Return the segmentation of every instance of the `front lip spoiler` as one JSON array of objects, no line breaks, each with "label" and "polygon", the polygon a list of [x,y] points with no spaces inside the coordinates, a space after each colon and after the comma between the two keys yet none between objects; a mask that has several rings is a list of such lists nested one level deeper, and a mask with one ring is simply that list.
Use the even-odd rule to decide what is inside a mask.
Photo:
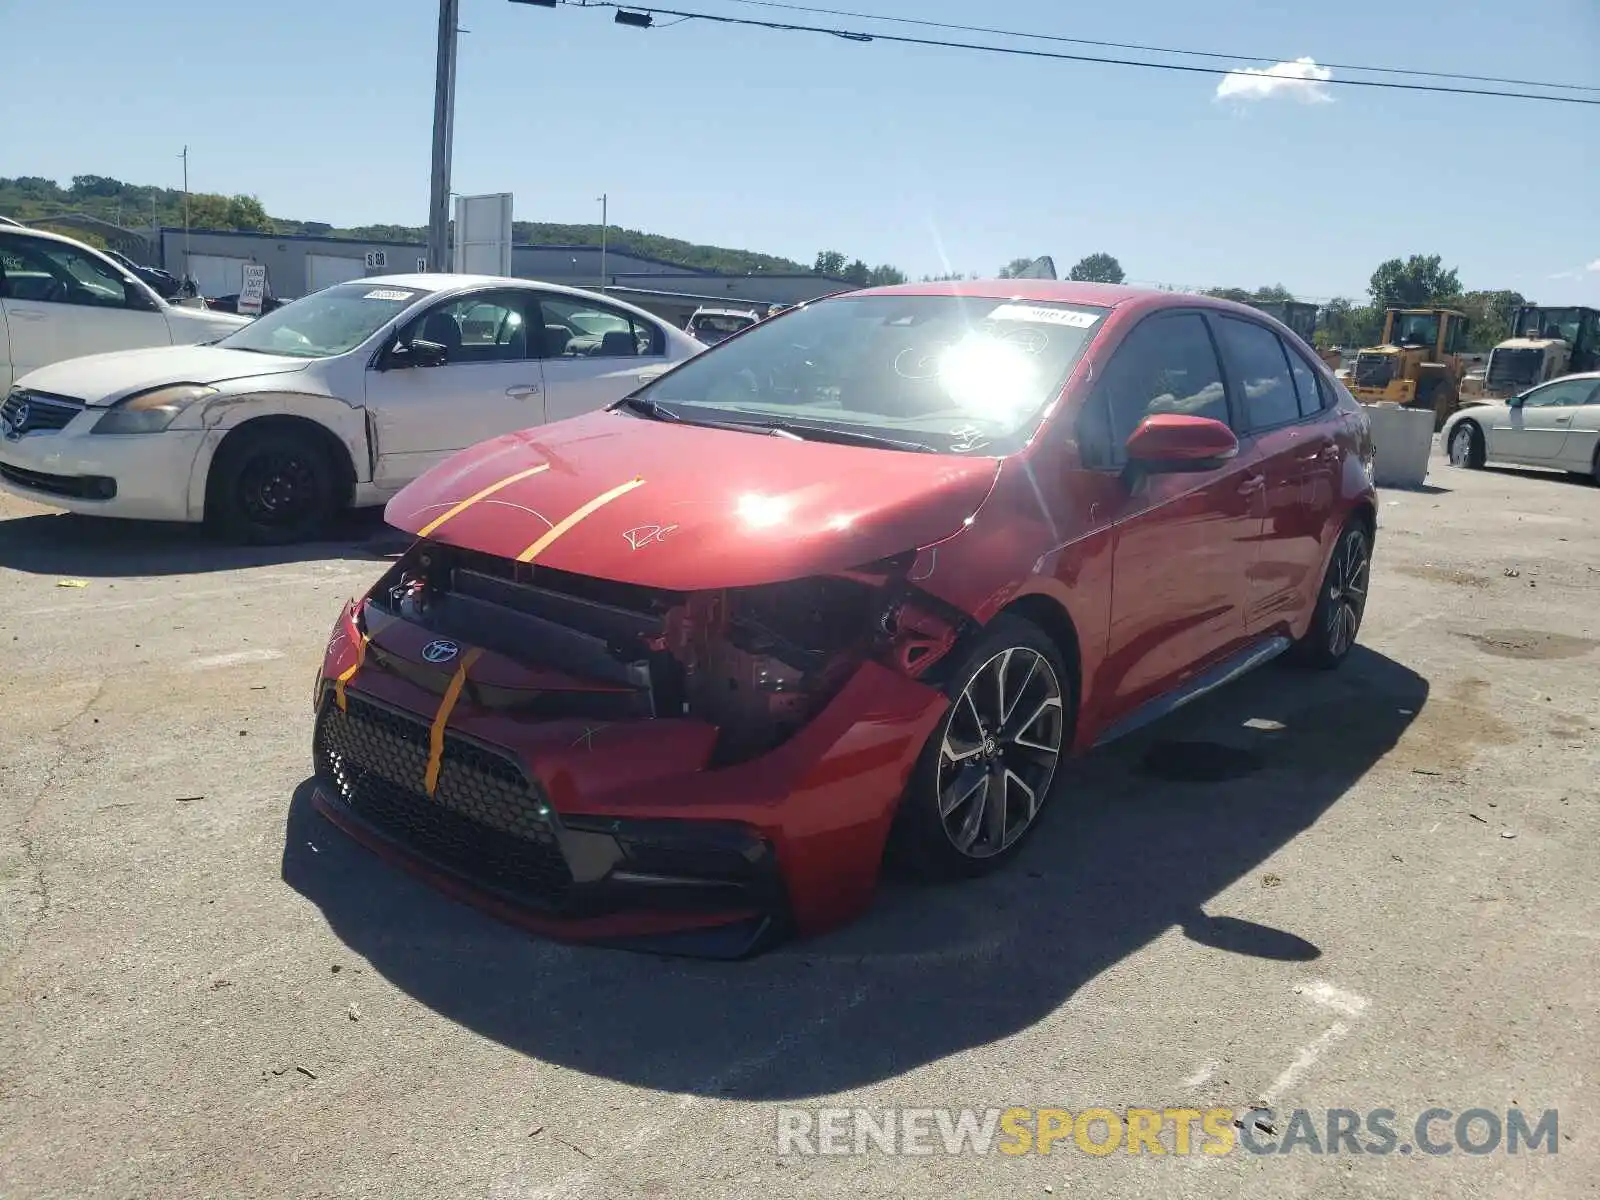
[{"label": "front lip spoiler", "polygon": [[786,921],[778,914],[749,907],[714,910],[669,911],[638,909],[587,916],[559,917],[541,912],[477,883],[461,873],[400,842],[358,817],[335,797],[334,784],[318,776],[313,783],[312,804],[324,818],[379,857],[419,877],[437,891],[518,928],[557,941],[700,959],[737,960],[754,956],[784,938]]}]

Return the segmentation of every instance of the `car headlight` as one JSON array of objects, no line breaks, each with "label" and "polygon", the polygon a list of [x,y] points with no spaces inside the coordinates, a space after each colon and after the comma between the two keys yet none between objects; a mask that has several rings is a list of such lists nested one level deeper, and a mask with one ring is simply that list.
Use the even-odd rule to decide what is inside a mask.
[{"label": "car headlight", "polygon": [[192,404],[218,394],[216,388],[195,384],[167,385],[128,397],[111,407],[90,431],[95,434],[137,434],[157,432],[167,429],[175,418]]}]

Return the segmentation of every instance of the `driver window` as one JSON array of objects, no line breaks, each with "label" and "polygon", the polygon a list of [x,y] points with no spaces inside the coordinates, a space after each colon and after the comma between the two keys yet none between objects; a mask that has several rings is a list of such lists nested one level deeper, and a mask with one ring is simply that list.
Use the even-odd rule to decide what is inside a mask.
[{"label": "driver window", "polygon": [[1584,405],[1596,386],[1596,381],[1592,379],[1558,381],[1527,394],[1523,402],[1523,408],[1535,408]]},{"label": "driver window", "polygon": [[0,247],[7,298],[11,299],[92,307],[130,308],[123,276],[108,264],[68,244],[40,239],[7,239]]},{"label": "driver window", "polygon": [[417,338],[443,345],[447,351],[446,365],[517,361],[538,355],[529,351],[527,310],[533,307],[529,297],[513,292],[489,292],[473,294],[436,307],[414,322],[404,335],[407,342]]},{"label": "driver window", "polygon": [[1084,466],[1099,468],[1119,467],[1125,462],[1124,444],[1144,417],[1161,412],[1205,417],[1229,423],[1227,396],[1215,350],[1203,319],[1195,313],[1147,318],[1122,341],[1081,413],[1078,424],[1079,449]]}]

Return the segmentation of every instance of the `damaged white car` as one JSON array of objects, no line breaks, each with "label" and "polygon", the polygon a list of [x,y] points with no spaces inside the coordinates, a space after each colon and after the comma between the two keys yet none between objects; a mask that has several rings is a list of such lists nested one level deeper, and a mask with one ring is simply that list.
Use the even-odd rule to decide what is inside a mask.
[{"label": "damaged white car", "polygon": [[40,503],[103,516],[213,524],[233,539],[271,543],[313,537],[342,507],[383,505],[395,491],[459,450],[499,435],[602,408],[703,347],[698,341],[638,308],[584,291],[524,280],[439,273],[369,278],[335,286],[288,304],[210,345],[163,347],[82,357],[41,368],[19,379],[0,405],[0,487]]}]

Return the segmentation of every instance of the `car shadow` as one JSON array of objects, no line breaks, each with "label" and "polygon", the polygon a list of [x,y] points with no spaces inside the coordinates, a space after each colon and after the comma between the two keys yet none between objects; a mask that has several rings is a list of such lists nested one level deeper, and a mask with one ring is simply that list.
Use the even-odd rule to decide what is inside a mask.
[{"label": "car shadow", "polygon": [[1503,476],[1545,481],[1555,481],[1578,487],[1595,487],[1595,481],[1591,476],[1572,472],[1559,468],[1530,467],[1492,464],[1483,468],[1486,472]]},{"label": "car shadow", "polygon": [[39,514],[0,520],[0,567],[31,574],[89,578],[185,575],[300,562],[368,556],[378,560],[401,552],[413,539],[385,525],[379,508],[348,511],[336,520],[322,540],[284,546],[233,546],[214,539],[200,526],[103,518],[66,513]]},{"label": "car shadow", "polygon": [[862,1086],[1024,1030],[1053,1013],[1087,982],[1175,928],[1207,952],[1306,962],[1322,953],[1308,938],[1208,909],[1219,895],[1308,828],[1390,749],[1428,701],[1428,684],[1408,668],[1359,646],[1339,672],[1311,675],[1270,667],[1076,763],[1042,825],[1015,863],[986,878],[943,888],[888,882],[871,911],[850,927],[740,963],[700,962],[543,942],[450,901],[363,850],[316,814],[303,784],[289,807],[281,874],[288,884],[319,907],[337,937],[402,991],[454,1022],[530,1057],[625,1084],[687,1094],[772,1100],[831,1094]]}]

